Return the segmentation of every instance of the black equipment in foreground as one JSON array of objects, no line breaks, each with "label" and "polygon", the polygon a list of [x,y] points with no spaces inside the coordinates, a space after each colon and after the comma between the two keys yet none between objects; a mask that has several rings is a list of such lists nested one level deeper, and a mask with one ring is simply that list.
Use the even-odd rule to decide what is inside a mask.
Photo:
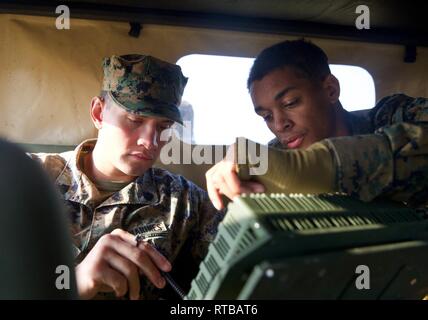
[{"label": "black equipment in foreground", "polygon": [[421,299],[428,294],[428,222],[424,212],[388,202],[365,203],[344,195],[306,195],[260,194],[239,197],[230,204],[225,218],[219,227],[218,233],[205,258],[186,298],[190,300],[195,299]]}]

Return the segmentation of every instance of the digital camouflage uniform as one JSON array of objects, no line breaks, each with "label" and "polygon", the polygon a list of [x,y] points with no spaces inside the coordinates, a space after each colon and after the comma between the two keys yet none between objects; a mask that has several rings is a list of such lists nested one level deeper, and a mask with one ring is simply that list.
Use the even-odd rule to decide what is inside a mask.
[{"label": "digital camouflage uniform", "polygon": [[[374,108],[364,115],[359,112],[347,112],[347,120],[352,136],[330,138],[323,140],[333,154],[336,171],[336,183],[338,191],[357,197],[365,201],[369,201],[377,197],[385,197],[397,201],[402,201],[416,207],[428,205],[428,100],[424,98],[412,98],[400,93],[381,99]],[[269,146],[282,148],[281,144],[276,138],[269,142]]]},{"label": "digital camouflage uniform", "polygon": [[[223,213],[215,210],[208,198],[207,193],[183,177],[158,168],[152,168],[117,192],[103,191],[82,172],[83,157],[94,150],[96,139],[83,141],[74,151],[57,154],[38,153],[30,156],[42,164],[55,182],[68,210],[76,253],[76,264],[81,262],[101,236],[119,228],[135,234],[140,234],[151,242],[173,264],[172,276],[181,286],[188,287],[197,270],[197,266],[206,254],[209,242],[213,240],[219,223],[223,217]],[[182,74],[179,67],[151,57],[135,55],[119,57],[115,56],[104,60],[104,77],[103,90],[108,92],[120,106],[131,112],[146,116],[156,115],[180,122],[181,118],[177,108],[187,80]],[[165,291],[158,290],[149,281],[142,279],[141,298],[153,299],[161,297]]]}]

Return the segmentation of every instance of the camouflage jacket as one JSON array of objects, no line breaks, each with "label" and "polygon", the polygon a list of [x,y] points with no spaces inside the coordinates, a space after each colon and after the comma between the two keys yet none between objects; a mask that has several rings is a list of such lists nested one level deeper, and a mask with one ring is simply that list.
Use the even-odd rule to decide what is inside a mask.
[{"label": "camouflage jacket", "polygon": [[[158,249],[173,265],[172,277],[185,288],[190,286],[190,282],[196,274],[198,265],[206,254],[209,244],[216,234],[217,226],[223,217],[223,213],[216,210],[209,200],[207,193],[186,179],[159,168],[152,168],[122,189],[98,204],[92,201],[97,198],[98,191],[95,186],[81,170],[79,163],[81,154],[85,152],[91,152],[95,146],[96,140],[88,140],[81,143],[75,150],[58,154],[51,154],[43,153],[31,154],[32,158],[39,161],[48,172],[54,181],[65,203],[71,224],[71,230],[76,251],[76,263],[80,262],[85,257],[101,236],[118,228],[125,230],[134,234],[141,233],[145,238],[150,240]],[[173,293],[158,290],[144,279],[141,294],[143,298],[154,299],[161,297],[174,297]]]},{"label": "camouflage jacket", "polygon": [[[329,138],[324,141],[333,154],[336,170],[336,182],[338,190],[366,201],[379,197],[405,202],[412,206],[422,206],[428,204],[428,98],[412,98],[400,93],[382,99],[366,115],[359,112],[347,113],[347,120],[353,136]],[[269,146],[282,147],[279,140],[275,139],[269,142]]]}]

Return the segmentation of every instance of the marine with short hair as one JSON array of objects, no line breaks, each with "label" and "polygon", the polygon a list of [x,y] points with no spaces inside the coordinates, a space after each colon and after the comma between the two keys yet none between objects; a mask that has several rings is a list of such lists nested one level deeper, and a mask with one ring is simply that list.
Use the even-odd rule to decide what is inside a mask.
[{"label": "marine with short hair", "polygon": [[166,142],[160,139],[161,133],[173,124],[183,122],[178,108],[187,80],[182,73],[180,67],[150,56],[140,55],[124,55],[106,58],[103,63],[104,77],[101,96],[93,97],[91,104],[91,118],[98,131],[98,138],[84,141],[73,151],[56,154],[39,153],[30,155],[42,164],[55,182],[67,208],[76,254],[76,277],[80,297],[86,299],[110,296],[113,292],[118,298],[127,295],[131,299],[177,298],[172,291],[159,291],[166,286],[165,274],[169,272],[180,286],[188,288],[217,230],[217,226],[223,217],[223,213],[214,209],[205,191],[186,179],[162,169],[152,167]]},{"label": "marine with short hair", "polygon": [[342,192],[367,202],[380,197],[408,204],[414,207],[426,206],[428,202],[428,100],[422,97],[414,98],[401,94],[384,97],[366,115],[359,112],[347,112],[339,102],[340,90],[339,82],[330,71],[327,55],[317,46],[305,40],[294,40],[279,43],[263,50],[254,61],[248,80],[248,87],[256,113],[264,119],[269,129],[277,136],[269,144],[267,174],[253,177],[250,181],[243,179],[242,172],[246,172],[251,163],[251,154],[247,155],[247,164],[238,165],[235,154],[236,145],[232,146],[227,157],[207,172],[207,188],[211,199],[217,208],[223,208],[222,194],[232,199],[241,193],[262,192],[311,193]]}]

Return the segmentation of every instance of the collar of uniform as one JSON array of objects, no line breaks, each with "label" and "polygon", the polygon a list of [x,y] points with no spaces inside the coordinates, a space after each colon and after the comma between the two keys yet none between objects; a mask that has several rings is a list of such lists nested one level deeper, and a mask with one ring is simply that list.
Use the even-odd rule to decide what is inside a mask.
[{"label": "collar of uniform", "polygon": [[97,139],[88,139],[79,144],[71,154],[67,160],[66,167],[58,177],[56,181],[60,188],[69,188],[64,194],[64,199],[67,200],[80,203],[87,205],[91,196],[90,192],[88,195],[89,187],[92,183],[82,172],[80,168],[79,160],[80,160],[83,152],[88,152],[93,149],[96,143]]},{"label": "collar of uniform", "polygon": [[121,190],[115,193],[107,199],[101,204],[97,207],[105,206],[125,204],[129,204],[150,205],[157,203],[159,199],[158,190],[154,177],[153,169],[150,168],[141,176],[129,184]]},{"label": "collar of uniform", "polygon": [[[89,139],[84,141],[75,148],[67,162],[66,167],[57,178],[57,184],[61,187],[68,187],[67,191],[64,195],[65,200],[81,203],[91,207],[90,202],[92,194],[88,193],[89,190],[96,190],[95,184],[81,171],[79,162],[83,152],[90,152],[94,149],[97,139]],[[124,204],[153,204],[157,202],[159,198],[156,184],[153,175],[153,170],[150,168],[144,175],[139,177],[124,188],[113,194],[98,206]]]}]

